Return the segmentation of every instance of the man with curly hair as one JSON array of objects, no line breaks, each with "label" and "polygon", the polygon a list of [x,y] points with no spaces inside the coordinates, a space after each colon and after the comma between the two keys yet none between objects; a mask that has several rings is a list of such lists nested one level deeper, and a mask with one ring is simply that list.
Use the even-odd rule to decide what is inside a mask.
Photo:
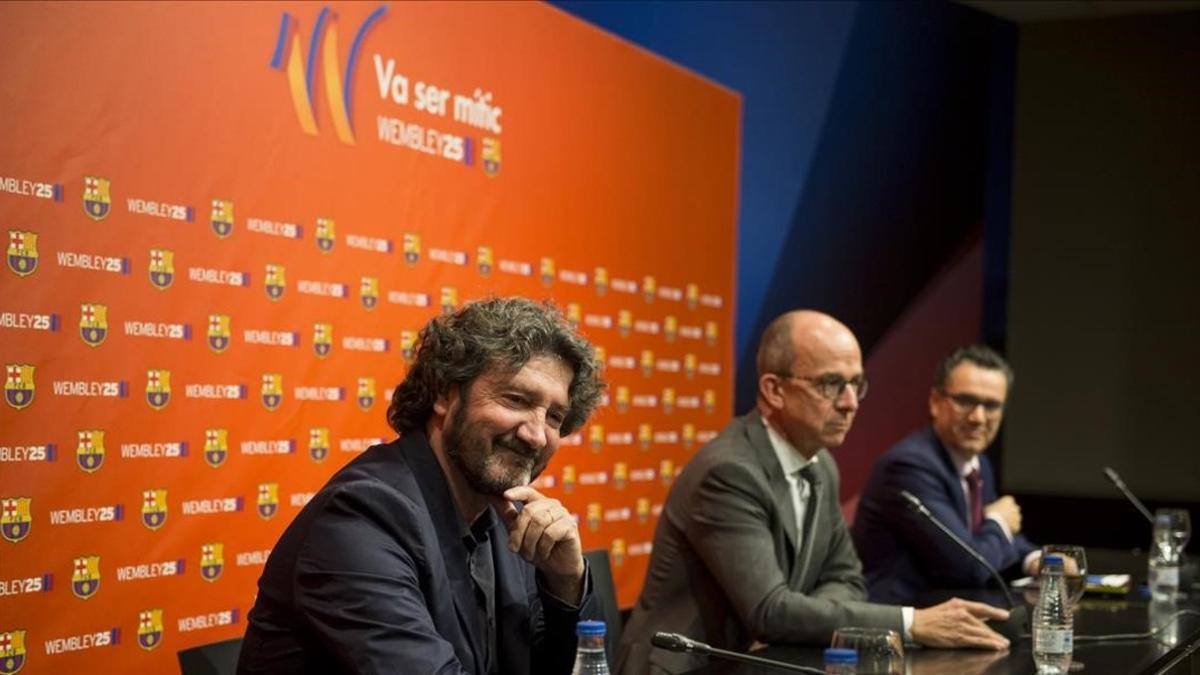
[{"label": "man with curly hair", "polygon": [[332,477],[285,531],[266,564],[240,656],[239,673],[568,673],[574,661],[576,620],[601,617],[582,554],[577,523],[559,501],[545,496],[529,485],[547,465],[563,437],[581,427],[597,403],[603,388],[592,346],[570,329],[555,308],[522,299],[491,299],[470,304],[453,314],[433,319],[421,332],[415,362],[393,396],[387,419],[400,438],[371,448]]}]

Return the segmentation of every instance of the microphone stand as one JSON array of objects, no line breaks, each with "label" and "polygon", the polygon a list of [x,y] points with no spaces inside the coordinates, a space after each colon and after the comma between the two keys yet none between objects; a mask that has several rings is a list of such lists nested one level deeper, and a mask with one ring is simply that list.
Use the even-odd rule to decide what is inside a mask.
[{"label": "microphone stand", "polygon": [[906,490],[902,490],[898,493],[908,504],[911,508],[937,527],[941,532],[967,553],[986,570],[987,570],[1002,592],[1010,610],[1015,608],[1015,602],[1004,580],[991,564],[937,518],[933,515],[920,499]]},{"label": "microphone stand", "polygon": [[1153,516],[1147,508],[1127,487],[1115,470],[1110,467],[1104,467],[1103,470],[1105,474],[1114,485],[1127,499],[1132,505],[1136,507],[1149,522],[1153,525],[1155,521]]},{"label": "microphone stand", "polygon": [[823,674],[825,670],[740,653],[716,648],[704,643],[673,633],[657,632],[652,638],[651,643],[656,647],[676,652],[689,653],[694,653],[742,663],[779,669],[794,672],[817,673]]}]

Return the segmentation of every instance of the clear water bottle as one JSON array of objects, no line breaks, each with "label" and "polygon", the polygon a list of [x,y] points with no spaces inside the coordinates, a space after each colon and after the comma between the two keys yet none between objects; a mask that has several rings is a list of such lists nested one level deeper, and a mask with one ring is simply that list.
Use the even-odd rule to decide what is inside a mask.
[{"label": "clear water bottle", "polygon": [[1168,602],[1176,600],[1179,595],[1183,547],[1186,543],[1190,528],[1186,525],[1178,524],[1180,511],[1172,509],[1159,509],[1155,514],[1152,543],[1149,558],[1148,581],[1152,599],[1157,602]]},{"label": "clear water bottle", "polygon": [[577,623],[576,633],[578,640],[577,650],[572,675],[609,675],[610,671],[607,663],[604,639],[607,627],[603,621],[585,620]]},{"label": "clear water bottle", "polygon": [[1035,665],[1039,674],[1048,675],[1061,675],[1067,673],[1071,664],[1073,649],[1073,619],[1069,602],[1068,590],[1063,575],[1063,558],[1057,555],[1045,555],[1041,562],[1039,599],[1033,613],[1033,650]]},{"label": "clear water bottle", "polygon": [[855,675],[857,669],[858,657],[857,650],[846,648],[833,648],[831,647],[824,650],[824,671],[826,675]]}]

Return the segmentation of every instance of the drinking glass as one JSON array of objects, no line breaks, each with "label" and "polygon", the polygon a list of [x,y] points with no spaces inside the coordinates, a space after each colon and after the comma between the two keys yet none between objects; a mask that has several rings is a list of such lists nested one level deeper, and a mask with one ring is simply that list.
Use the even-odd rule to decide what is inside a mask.
[{"label": "drinking glass", "polygon": [[1062,557],[1064,565],[1064,579],[1067,585],[1069,606],[1074,611],[1085,590],[1088,567],[1084,548],[1079,546],[1056,544],[1050,544],[1042,547],[1042,554],[1043,558],[1048,555],[1058,555]]},{"label": "drinking glass", "polygon": [[857,674],[904,675],[904,656],[903,643],[899,634],[895,631],[884,628],[846,627],[835,630],[830,647],[856,649],[858,654]]}]

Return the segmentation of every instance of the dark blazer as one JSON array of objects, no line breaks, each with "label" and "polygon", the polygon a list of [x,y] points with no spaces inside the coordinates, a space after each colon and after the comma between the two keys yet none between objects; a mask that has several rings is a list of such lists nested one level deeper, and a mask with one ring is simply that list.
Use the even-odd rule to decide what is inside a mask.
[{"label": "dark blazer", "polygon": [[[933,514],[1000,571],[1016,565],[1036,546],[1019,534],[1010,543],[999,524],[986,517],[979,531],[971,533],[964,492],[951,457],[929,425],[898,442],[877,460],[859,502],[853,530],[854,542],[865,566],[870,596],[874,601],[912,603],[938,589],[984,588],[991,583],[989,573],[931,524],[907,507],[897,493],[906,489],[922,500]],[[988,457],[980,455],[980,467],[984,505],[997,499],[995,476]]]},{"label": "dark blazer", "polygon": [[[424,434],[418,432],[384,445],[373,446],[333,476],[296,517],[273,549],[260,579],[257,601],[250,613],[238,669],[239,674],[279,673],[468,673],[486,675],[486,636],[479,632],[473,586],[461,537],[462,527],[442,471]],[[588,579],[581,609],[570,608],[540,589],[533,566],[509,551],[507,531],[497,516],[490,533],[494,554],[498,664],[500,673],[570,673],[577,641],[573,630],[581,614],[600,619]]]},{"label": "dark blazer", "polygon": [[676,632],[723,649],[744,650],[754,642],[827,644],[834,630],[842,626],[878,626],[903,631],[901,608],[866,604],[865,582],[838,502],[838,472],[831,454],[821,450],[810,504],[813,526],[804,543],[797,541],[795,517],[788,485],[759,413],[755,412],[734,420],[690,460],[668,494],[655,534],[647,579],[629,622],[624,629],[618,657],[618,673],[682,672],[704,664],[703,656],[670,652],[651,647],[649,638],[657,631]]}]

